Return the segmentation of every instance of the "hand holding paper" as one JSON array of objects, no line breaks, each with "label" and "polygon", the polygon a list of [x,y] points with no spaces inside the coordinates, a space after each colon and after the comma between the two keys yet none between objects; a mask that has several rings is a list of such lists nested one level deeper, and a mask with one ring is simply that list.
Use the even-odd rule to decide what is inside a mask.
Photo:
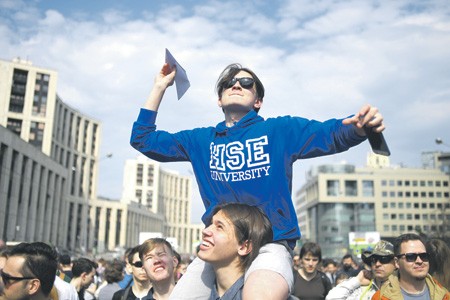
[{"label": "hand holding paper", "polygon": [[183,96],[190,86],[190,83],[187,77],[186,71],[184,69],[175,59],[166,47],[165,62],[168,63],[171,67],[175,66],[177,71],[175,77],[175,81],[177,92],[178,101]]}]

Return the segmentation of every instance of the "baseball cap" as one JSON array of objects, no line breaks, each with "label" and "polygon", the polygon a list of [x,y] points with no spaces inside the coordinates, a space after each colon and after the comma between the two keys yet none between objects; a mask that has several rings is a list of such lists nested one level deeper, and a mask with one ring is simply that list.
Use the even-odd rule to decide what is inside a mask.
[{"label": "baseball cap", "polygon": [[362,255],[362,258],[363,262],[370,265],[370,257],[374,255],[379,256],[394,256],[394,248],[393,244],[387,241],[381,240],[374,246],[374,247],[371,254],[369,255]]}]

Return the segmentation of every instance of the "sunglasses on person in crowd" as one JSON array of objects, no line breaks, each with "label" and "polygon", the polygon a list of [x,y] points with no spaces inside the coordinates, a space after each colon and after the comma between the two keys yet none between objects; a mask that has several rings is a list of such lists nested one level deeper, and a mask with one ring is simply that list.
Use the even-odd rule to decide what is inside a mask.
[{"label": "sunglasses on person in crowd", "polygon": [[0,275],[4,284],[8,285],[12,282],[10,281],[18,281],[27,280],[36,279],[36,277],[18,277],[12,276],[8,274],[3,272],[3,270],[0,270]]},{"label": "sunglasses on person in crowd", "polygon": [[137,261],[133,263],[130,263],[131,265],[137,268],[142,268],[143,266],[143,265],[142,261]]},{"label": "sunglasses on person in crowd", "polygon": [[238,80],[239,82],[241,87],[246,89],[250,89],[252,88],[254,83],[254,79],[250,77],[247,77],[237,78],[236,77],[224,84],[224,88],[226,89],[230,88],[235,85]]},{"label": "sunglasses on person in crowd", "polygon": [[390,255],[387,256],[373,255],[371,256],[370,256],[369,260],[371,264],[375,264],[378,260],[381,264],[386,264],[391,262],[393,260],[394,256]]},{"label": "sunglasses on person in crowd", "polygon": [[429,260],[429,253],[425,252],[421,253],[406,253],[398,255],[397,258],[399,258],[399,259],[404,256],[407,262],[415,262],[417,259],[417,257],[421,257],[419,258],[424,262],[428,262]]}]

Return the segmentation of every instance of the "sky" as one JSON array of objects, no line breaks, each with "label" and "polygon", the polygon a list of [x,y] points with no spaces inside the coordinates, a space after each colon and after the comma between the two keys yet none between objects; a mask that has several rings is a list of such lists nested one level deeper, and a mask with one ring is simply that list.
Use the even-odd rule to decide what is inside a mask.
[{"label": "sky", "polygon": [[[289,114],[322,121],[332,118],[342,118],[355,113],[366,103],[376,106],[384,117],[386,128],[384,134],[391,151],[390,161],[393,166],[421,167],[420,154],[424,151],[448,151],[450,147],[450,5],[448,0],[392,1],[280,0],[276,1],[250,0],[228,1],[158,0],[0,0],[0,59],[11,60],[16,57],[32,61],[33,65],[58,71],[57,93],[68,105],[101,122],[102,132],[100,155],[99,195],[114,199],[121,198],[124,163],[126,159],[134,159],[140,154],[129,145],[131,126],[150,91],[155,77],[164,62],[165,48],[169,50],[186,71],[192,85],[181,100],[177,100],[174,86],[167,90],[158,114],[157,127],[173,133],[185,129],[215,125],[224,119],[218,106],[214,86],[221,71],[230,63],[238,62],[256,72],[267,90],[259,114],[265,118]],[[294,164],[293,194],[305,183],[305,174],[314,165],[345,162],[363,168],[371,147],[366,142],[342,154],[299,161]],[[194,179],[192,221],[199,222],[203,209]],[[177,171],[184,175],[192,175],[189,163],[166,163],[162,168]],[[434,143],[437,136],[445,142],[440,145]],[[111,152],[112,158],[101,159]]]}]

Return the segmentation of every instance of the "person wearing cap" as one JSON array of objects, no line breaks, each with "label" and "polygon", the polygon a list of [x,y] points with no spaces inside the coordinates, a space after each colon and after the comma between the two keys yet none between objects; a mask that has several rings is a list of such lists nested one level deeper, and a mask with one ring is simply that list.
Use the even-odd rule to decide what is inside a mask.
[{"label": "person wearing cap", "polygon": [[392,299],[399,300],[405,299],[406,300],[412,299],[419,300],[445,300],[450,299],[450,293],[428,273],[429,269],[429,262],[430,256],[426,249],[425,242],[419,235],[410,233],[401,235],[397,237],[394,243],[395,264],[398,269],[398,275],[391,275],[381,288],[374,295],[371,299],[378,300],[388,300]]},{"label": "person wearing cap", "polygon": [[382,285],[396,269],[394,257],[394,246],[387,241],[381,240],[375,246],[371,254],[363,256],[364,263],[371,267],[371,271],[365,270],[360,271],[356,277],[352,277],[339,284],[328,293],[326,300],[347,299],[354,299],[369,300],[379,290]]}]

